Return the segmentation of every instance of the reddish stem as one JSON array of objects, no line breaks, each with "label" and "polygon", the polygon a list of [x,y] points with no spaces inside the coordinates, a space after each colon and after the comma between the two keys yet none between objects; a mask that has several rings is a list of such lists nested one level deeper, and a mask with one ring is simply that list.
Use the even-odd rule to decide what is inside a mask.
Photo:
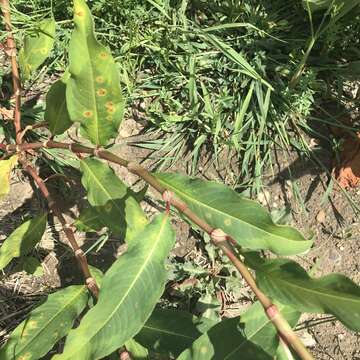
[{"label": "reddish stem", "polygon": [[37,173],[33,166],[21,159],[19,160],[23,167],[26,172],[32,177],[34,181],[37,185],[42,194],[47,201],[49,207],[59,220],[62,226],[62,228],[71,246],[74,251],[76,258],[84,276],[88,288],[97,299],[99,293],[99,289],[94,278],[91,275],[88,265],[86,257],[83,251],[79,246],[76,240],[72,226],[67,223],[66,220],[57,206],[55,201],[52,198],[45,183],[44,182]]},{"label": "reddish stem", "polygon": [[254,293],[263,307],[267,315],[277,330],[281,338],[294,349],[301,359],[306,360],[315,360],[292,329],[286,320],[271,301],[258,287],[254,278],[244,263],[238,257],[233,247],[235,240],[220,229],[215,229],[191,210],[190,210],[185,202],[169,194],[171,192],[160,184],[156,178],[140,165],[123,159],[112,153],[105,150],[96,149],[73,143],[68,144],[51,141],[47,141],[43,143],[31,143],[19,145],[6,145],[0,144],[0,148],[9,152],[14,151],[21,151],[31,149],[39,149],[43,147],[67,149],[75,153],[86,153],[117,164],[125,167],[131,172],[137,175],[161,193],[163,197],[204,231],[211,235],[215,246],[220,248],[238,270]]},{"label": "reddish stem", "polygon": [[16,45],[13,37],[12,30],[12,26],[11,22],[9,0],[0,0],[0,3],[7,33],[7,47],[5,51],[8,56],[10,57],[11,61],[12,74],[14,95],[15,99],[14,120],[14,124],[16,136],[16,143],[19,144],[21,143],[21,136],[20,138],[21,130],[21,85],[18,67],[16,56],[17,56]]}]

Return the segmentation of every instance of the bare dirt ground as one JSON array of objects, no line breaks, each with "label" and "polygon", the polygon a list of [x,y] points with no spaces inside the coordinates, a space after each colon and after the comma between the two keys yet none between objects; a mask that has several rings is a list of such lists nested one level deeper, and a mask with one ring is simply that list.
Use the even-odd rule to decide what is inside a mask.
[{"label": "bare dirt ground", "polygon": [[[296,153],[280,152],[275,153],[273,168],[265,179],[266,188],[259,200],[270,210],[282,209],[286,206],[290,211],[289,222],[307,234],[313,234],[315,243],[313,249],[304,256],[295,259],[308,269],[312,269],[313,275],[319,276],[332,272],[341,272],[360,284],[359,235],[359,220],[346,197],[335,187],[327,192],[329,178],[322,167],[317,166],[305,159],[300,159]],[[62,285],[79,281],[72,271],[77,266],[73,263],[71,251],[63,244],[63,236],[58,234],[59,226],[56,220],[50,217],[48,228],[40,245],[33,254],[42,261],[43,275],[37,277],[20,272],[12,274],[15,264],[6,268],[0,279],[0,344],[5,341],[9,333],[44,296],[45,294]],[[303,340],[312,351],[317,360],[360,360],[360,334],[352,333],[330,316],[316,316],[307,314],[303,316],[297,328]],[[0,240],[4,240],[28,212],[44,209],[45,205],[37,193],[27,182],[23,174],[18,171],[12,179],[11,194],[0,202]],[[176,256],[183,257],[196,247],[194,238],[190,235],[189,226],[176,220],[177,234]],[[77,185],[75,193],[60,193],[55,185],[50,189],[62,204],[63,209],[68,217],[75,218],[78,210],[74,204],[76,198],[84,196]],[[119,252],[119,242],[115,239],[111,239],[110,245],[91,260],[104,271]],[[149,155],[149,151],[126,145],[121,139],[112,150],[130,160],[141,161]],[[132,120],[125,121],[120,134],[122,138],[136,139],[142,127]],[[227,181],[226,168],[219,172],[212,167],[207,168],[205,159],[201,176],[213,180]],[[116,172],[123,180],[139,189],[143,186],[135,177],[120,167],[115,167]],[[315,149],[316,153],[328,170],[332,167],[332,153],[324,148]],[[355,203],[360,204],[360,191],[354,190],[349,194]],[[156,211],[152,203],[143,202],[144,209],[150,215]],[[172,171],[185,171],[185,164],[180,162]],[[149,158],[144,162],[144,166],[151,166],[153,159]],[[79,178],[74,176],[74,182],[79,186]],[[84,234],[78,234],[84,240]],[[90,236],[86,240],[93,240]]]}]

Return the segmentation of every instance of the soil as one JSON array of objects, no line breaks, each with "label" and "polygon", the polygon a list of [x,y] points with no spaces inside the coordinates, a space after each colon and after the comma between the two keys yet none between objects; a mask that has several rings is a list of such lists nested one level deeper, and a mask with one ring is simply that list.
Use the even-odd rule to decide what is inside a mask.
[{"label": "soil", "polygon": [[[342,273],[353,279],[356,283],[360,283],[359,238],[359,219],[346,196],[335,185],[329,190],[329,177],[325,170],[331,170],[333,153],[323,147],[314,147],[314,151],[323,164],[324,168],[298,156],[295,152],[275,151],[273,169],[266,177],[264,190],[258,199],[270,210],[290,209],[289,222],[308,235],[312,234],[314,238],[314,247],[309,253],[295,259],[305,267],[312,270],[314,276],[320,276],[332,272]],[[56,219],[50,218],[50,224],[40,245],[33,255],[42,261],[44,274],[37,277],[20,272],[13,274],[14,265],[9,266],[1,277],[0,284],[0,342],[5,341],[8,334],[45,295],[61,285],[82,281],[72,274],[76,266],[73,262],[71,252],[65,244]],[[331,316],[320,316],[307,314],[302,317],[297,329],[304,342],[310,348],[316,359],[323,360],[333,359],[360,360],[360,335],[349,331]],[[27,214],[45,206],[38,194],[19,171],[12,177],[11,194],[0,202],[0,240],[4,239]],[[144,136],[140,134],[143,126],[132,120],[127,120],[123,124],[120,134],[122,138],[112,150],[125,158],[141,162],[144,158],[143,166],[150,167],[154,160],[147,150],[128,145]],[[67,217],[74,219],[78,213],[75,199],[85,195],[80,189],[79,176],[75,174],[72,179],[75,184],[71,194],[59,193],[55,182],[49,181],[52,185],[51,190],[61,202]],[[193,251],[199,251],[195,244],[195,239],[188,226],[180,221],[174,221],[177,231],[177,244],[173,254],[181,258]],[[90,261],[105,270],[119,253],[119,239],[110,239],[110,245]],[[230,183],[233,177],[228,166],[218,172],[213,165],[207,167],[208,159],[204,155],[201,165],[201,176]],[[126,182],[139,190],[144,185],[125,169],[115,166],[116,173]],[[156,212],[156,206],[146,197],[142,204],[149,217]],[[348,194],[355,204],[360,204],[360,191],[355,189]],[[180,163],[170,171],[186,172],[186,164]],[[86,233],[87,243],[92,244],[96,238]],[[242,298],[249,299],[248,289],[244,288]],[[225,151],[222,156],[227,164],[228,155]],[[150,195],[157,197],[155,191],[149,190]],[[236,174],[236,164],[232,163],[233,170]],[[83,242],[85,236],[79,235]]]}]

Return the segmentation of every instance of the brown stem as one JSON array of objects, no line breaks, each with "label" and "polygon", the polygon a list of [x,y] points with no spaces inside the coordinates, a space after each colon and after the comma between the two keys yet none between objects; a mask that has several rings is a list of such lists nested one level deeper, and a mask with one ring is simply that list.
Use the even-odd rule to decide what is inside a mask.
[{"label": "brown stem", "polygon": [[0,149],[10,152],[17,151],[22,151],[32,149],[39,149],[43,147],[67,149],[75,153],[86,153],[97,157],[120,165],[125,167],[131,172],[136,174],[162,194],[164,199],[169,202],[177,209],[212,237],[214,244],[220,248],[238,270],[254,293],[262,305],[268,317],[274,325],[282,339],[293,348],[302,360],[315,360],[292,329],[286,320],[281,314],[271,300],[259,289],[253,276],[243,262],[238,258],[232,245],[236,243],[234,239],[219,229],[215,229],[191,210],[188,207],[183,201],[167,194],[170,193],[164,186],[159,183],[157,179],[144,168],[138,164],[125,160],[110,152],[105,150],[96,149],[73,143],[63,143],[51,141],[46,141],[43,143],[31,143],[19,145],[6,145],[0,144]]},{"label": "brown stem", "polygon": [[20,138],[21,130],[21,85],[16,56],[17,56],[16,46],[12,32],[12,26],[11,22],[9,0],[0,0],[0,3],[7,33],[7,45],[6,54],[10,57],[11,61],[12,72],[13,86],[15,101],[14,118],[14,122],[16,137],[16,143],[19,144],[21,143],[21,136]]},{"label": "brown stem", "polygon": [[59,220],[62,226],[62,228],[70,244],[74,251],[76,258],[81,269],[86,282],[86,285],[93,295],[97,298],[99,293],[99,289],[94,278],[91,275],[88,265],[86,257],[83,251],[79,246],[76,240],[72,226],[67,223],[64,217],[49,193],[48,189],[44,182],[37,173],[33,166],[24,160],[21,159],[19,160],[23,167],[32,178],[37,185],[45,199],[47,200],[49,208],[56,216]]}]

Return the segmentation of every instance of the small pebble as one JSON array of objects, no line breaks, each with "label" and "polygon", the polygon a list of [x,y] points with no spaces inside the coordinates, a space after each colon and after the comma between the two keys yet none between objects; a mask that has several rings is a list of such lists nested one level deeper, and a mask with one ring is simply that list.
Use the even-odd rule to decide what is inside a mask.
[{"label": "small pebble", "polygon": [[325,214],[324,210],[320,210],[317,215],[316,218],[317,222],[320,223],[324,223],[326,218],[326,214]]},{"label": "small pebble", "polygon": [[270,199],[270,194],[267,190],[263,190],[265,191],[259,193],[257,197],[258,201],[262,204],[264,205],[268,203]]}]

